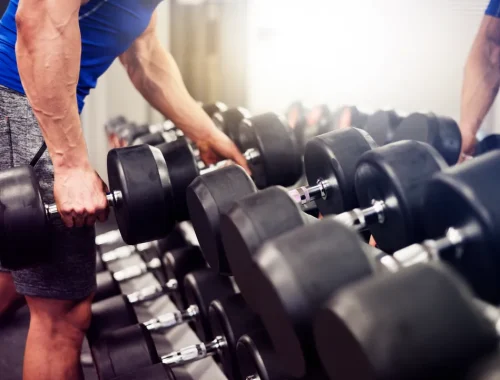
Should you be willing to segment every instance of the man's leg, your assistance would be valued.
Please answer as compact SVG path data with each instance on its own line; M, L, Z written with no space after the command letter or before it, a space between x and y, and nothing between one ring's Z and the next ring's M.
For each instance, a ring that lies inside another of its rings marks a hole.
M70 379L79 380L83 378L80 362L80 353L85 333L90 323L91 315L91 303L92 295L81 301L68 301L31 297L26 297L31 315L30 325L27 340L24 360L23 379L28 380Z
M12 276L10 272L6 272L0 271L0 322L9 316L25 303L25 298L16 291Z

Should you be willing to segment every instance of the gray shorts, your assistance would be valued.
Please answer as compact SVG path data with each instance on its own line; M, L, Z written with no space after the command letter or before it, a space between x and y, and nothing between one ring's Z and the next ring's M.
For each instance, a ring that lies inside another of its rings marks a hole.
M67 228L59 221L51 222L51 234L54 259L51 263L27 269L12 271L12 275L18 292L25 295L64 300L75 300L82 299L90 295L95 289L96 284L95 275L95 231L94 227L75 228L71 229ZM11 167L29 164L43 143L43 138L36 119L26 97L10 89L0 86L0 171ZM35 171L39 180L43 198L45 203L53 203L53 167L49 156L46 151L35 166ZM0 267L1 272L5 270Z

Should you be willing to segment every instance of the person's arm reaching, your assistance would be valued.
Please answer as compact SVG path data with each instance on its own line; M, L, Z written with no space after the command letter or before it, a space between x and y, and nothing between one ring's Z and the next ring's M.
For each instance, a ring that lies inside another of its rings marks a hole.
M147 28L125 53L120 56L120 60L125 67L131 80L136 88L149 103L162 114L174 122L199 148L202 159L207 163L213 163L221 158L227 158L231 159L248 170L246 161L233 142L223 133L219 130L187 91L178 68L173 58L164 48L156 35L156 14L154 14Z
M105 194L105 185L90 164L86 145L81 127L76 97L76 90L79 76L81 49L81 38L78 17L81 0L20 0L16 17L17 33L16 54L21 81L39 124L54 166L54 196L63 221L68 227L94 224L96 219L105 220L107 216L107 206Z
M460 127L462 135L462 155L470 155L474 153L476 138L476 134L493 103L500 87L500 19L498 18L486 15L483 20L474 42L466 64L462 90L461 104Z

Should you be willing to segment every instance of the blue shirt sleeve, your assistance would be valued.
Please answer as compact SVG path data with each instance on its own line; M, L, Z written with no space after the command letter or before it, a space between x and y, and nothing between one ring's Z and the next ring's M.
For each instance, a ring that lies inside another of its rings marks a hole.
M500 18L500 0L490 0L490 2L486 10L485 14L490 16Z

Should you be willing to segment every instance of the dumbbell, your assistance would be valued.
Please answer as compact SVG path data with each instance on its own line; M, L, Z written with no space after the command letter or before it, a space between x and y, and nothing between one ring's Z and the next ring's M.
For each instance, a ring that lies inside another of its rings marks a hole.
M476 144L474 155L477 156L487 153L491 151L500 149L500 134L492 134L485 137L480 141Z
M98 249L98 253L96 256L96 272L98 273L108 269L108 264L131 256L134 254L138 254L149 259L149 255L142 254L152 251L157 253L159 258L166 252L182 248L186 248L194 245L198 245L193 228L190 222L186 221L175 225L174 229L164 238L150 242L138 244L134 246L130 245L121 245L116 248L109 250ZM119 235L121 241L121 235L119 230L113 230L111 237Z
M354 127L358 128L363 129L369 117L369 113L362 112L355 106L342 106L337 109L334 113L333 117L335 121L334 123L335 125L334 129L349 127Z
M394 132L393 137L394 142L403 139L408 139L420 141L425 141L435 147L437 151L441 154L449 165L454 165L458 160L461 149L461 134L458 125L455 120L448 117L438 116L432 113L425 114L423 113L413 113L404 118Z
M178 368L171 369L161 363L159 363L154 365L138 369L131 371L125 375L113 378L113 380L179 380L192 380L192 376L184 369Z
M202 105L202 108L209 117L211 118L217 113L219 113L224 112L228 110L228 106L222 102L217 101L217 102L205 104Z
M233 141L240 150L243 150L242 142L240 140L240 135L239 128L240 124L243 120L251 117L251 113L246 109L242 107L235 108L231 108L221 111L214 113L212 117L212 120L217 127Z
M174 124L170 121L165 121L164 123L156 125L149 126L147 132L140 135L134 138L128 145L142 145L144 144L156 146L165 143L171 142L176 140L179 138L184 136L184 134L181 130L176 128Z
M487 300L498 301L498 282L495 270L498 266L496 262L496 214L498 209L493 190L497 187L495 177L490 174L500 163L500 152L496 152L439 173L429 180L421 196L422 200L420 224L426 227L426 234L442 237L451 226L457 227L447 238L411 246L395 253L392 257L363 243L354 231L335 218L326 218L316 224L297 229L265 243L252 258L252 265L248 266L246 275L253 280L253 288L246 277L235 277L239 287L248 302L253 301L252 308L260 314L280 356L299 364L302 357L301 347L308 347L311 337L305 321L310 320L315 312L330 295L346 285L360 280L380 270L392 272L414 263L431 261L439 256L459 269L476 288L478 295ZM457 231L474 231L465 238ZM294 369L300 374L306 364L302 359L302 366ZM267 294L257 299L253 294Z
M375 277L344 288L332 296L315 318L314 325L315 342L325 368L331 379L347 378L384 380L393 379L460 379L468 368L484 355L495 352L498 346L498 327L500 320L500 313L497 308L474 299L472 292L458 275L444 265L419 264L391 275Z
M494 353L486 356L482 358L476 363L475 363L466 371L466 375L464 376L464 380L498 380L500 377L500 358L498 350Z
M238 340L237 347L237 352L238 364L243 379L250 380L290 380L291 378L283 368L279 362L267 332L263 329L259 330L255 330L244 335ZM321 368L317 368L305 376L300 378L300 380L319 380L327 378Z
M400 116L396 111L392 110L379 110L368 117L364 128L370 135L378 145L382 146L387 144L393 141L394 134L396 129L405 117Z
M146 329L153 331L162 331L192 321L192 325L200 339L210 339L210 330L208 326L208 309L211 302L215 299L219 299L234 294L234 286L230 279L219 275L207 268L203 268L194 271L186 275L182 281L176 281L177 288L169 287L165 293L164 286L153 285L128 295L117 296L103 300L92 305L92 320L87 335L90 345L94 344L100 336L114 330L133 325L138 323L133 306L148 301L156 299L162 295L172 293L182 295L181 299L176 302L183 302L177 305L182 311L164 314L144 323Z
M127 267L115 272L105 271L98 273L96 277L97 286L93 301L96 302L121 294L120 282L122 283L141 276L149 272L156 273L163 273L159 278L160 282L164 277L170 279L164 287L164 292L172 292L178 290L178 283L183 281L184 276L191 271L206 267L206 263L198 246L189 247L155 253L151 255L149 260Z
M231 380L242 380L236 362L236 344L240 336L260 326L258 317L249 310L242 297L236 294L222 299L214 300L209 307L209 325L214 338L209 341L190 346L161 357L157 353L151 334L144 325L135 325L105 334L91 348L98 375L101 380L111 379L123 375L136 368L146 367L162 362L165 366L174 367L216 355L221 362L224 373Z

